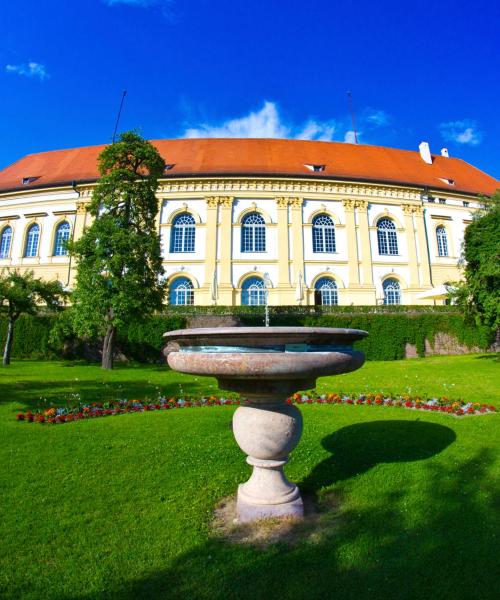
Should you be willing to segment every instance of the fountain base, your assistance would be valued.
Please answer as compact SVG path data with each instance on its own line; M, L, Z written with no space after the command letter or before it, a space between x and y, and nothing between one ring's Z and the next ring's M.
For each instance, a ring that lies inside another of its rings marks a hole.
M291 501L278 504L256 504L248 502L245 498L245 495L241 493L241 488L246 484L239 484L236 508L237 523L249 523L265 519L286 518L302 519L304 515L303 501L299 493L298 497Z

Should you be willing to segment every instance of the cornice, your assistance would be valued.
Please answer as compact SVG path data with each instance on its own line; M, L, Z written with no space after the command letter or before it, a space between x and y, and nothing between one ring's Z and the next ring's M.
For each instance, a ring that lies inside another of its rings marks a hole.
M235 179L229 178L211 178L195 179L188 179L170 180L161 182L157 192L162 193L219 192L274 192L281 193L285 192L305 194L312 193L343 195L353 197L389 198L421 201L420 190L400 186L382 185L372 185L364 183L351 183L287 179L239 178Z

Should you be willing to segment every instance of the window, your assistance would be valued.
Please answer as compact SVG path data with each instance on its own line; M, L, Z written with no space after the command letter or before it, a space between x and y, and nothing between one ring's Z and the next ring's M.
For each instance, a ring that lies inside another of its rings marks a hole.
M61 222L57 227L54 242L54 250L53 252L54 256L65 256L68 254L66 244L69 239L70 231L70 226L68 222Z
M446 199L442 198L439 198L439 204L446 204Z
M397 305L401 304L401 296L400 285L398 281L394 279L387 279L383 282L384 302L385 305Z
M38 224L34 224L29 227L26 238L24 257L37 257L38 247L39 241L40 229Z
M260 277L250 277L243 282L242 289L242 305L265 305L267 293L264 282Z
M2 231L0 238L0 259L4 259L9 258L10 249L12 238L12 229L10 226L6 226Z
M314 172L322 172L325 170L326 166L327 165L315 164L305 164L304 166L310 170Z
M260 214L254 212L245 216L242 223L241 252L266 252L266 247L265 222Z
M188 213L182 213L175 218L172 225L171 248L171 252L195 252L195 219Z
M315 287L315 305L338 305L338 295L337 286L334 280L328 277L322 277L316 282Z
M398 255L398 249L396 228L392 220L388 218L381 218L377 225L377 232L379 255Z
M172 305L194 305L194 291L192 282L187 277L180 277L175 279L169 287L169 303Z
M463 201L463 205L464 207L468 207L469 206L469 202L467 201Z
M447 257L448 255L448 248L447 235L446 230L444 226L438 226L436 229L437 244L438 250L438 256Z
M335 229L333 221L328 215L322 214L315 217L312 222L313 242L313 252L328 252L332 253L336 252Z

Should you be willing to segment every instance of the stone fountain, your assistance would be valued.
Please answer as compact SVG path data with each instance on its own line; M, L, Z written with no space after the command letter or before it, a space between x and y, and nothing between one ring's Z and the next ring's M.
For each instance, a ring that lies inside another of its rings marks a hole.
M250 479L239 486L237 498L237 519L242 523L267 518L290 516L303 517L303 503L298 487L286 479L283 469L288 460L288 456L298 443L302 430L302 415L297 407L286 402L287 398L297 391L315 388L317 377L346 373L360 368L364 362L364 353L353 349L353 343L369 335L362 330L307 327L231 327L227 328L186 329L166 333L168 363L172 369L185 373L215 377L221 389L239 393L247 401L235 411L233 418L233 432L239 446L247 455L247 463L254 467Z

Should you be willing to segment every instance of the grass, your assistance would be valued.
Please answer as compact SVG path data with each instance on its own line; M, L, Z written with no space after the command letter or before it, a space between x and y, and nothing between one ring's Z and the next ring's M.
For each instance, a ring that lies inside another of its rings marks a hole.
M94 365L20 361L0 371L0 512L0 598L61 599L139 598L242 599L361 598L448 599L497 598L498 516L498 415L457 419L453 417L387 407L303 406L305 430L286 472L308 494L322 498L333 494L339 503L335 534L292 546L277 544L264 549L231 545L210 535L211 512L220 498L233 494L238 483L247 478L249 471L229 429L234 407L197 408L161 413L143 413L49 427L14 421L15 411L38 405L40 397L59 399L78 392L84 400L153 396L162 393L215 393L216 380L189 378L157 366L126 366L107 374ZM320 380L318 390L385 391L437 394L500 405L499 361L492 355L435 358L387 363L367 363L358 373Z

